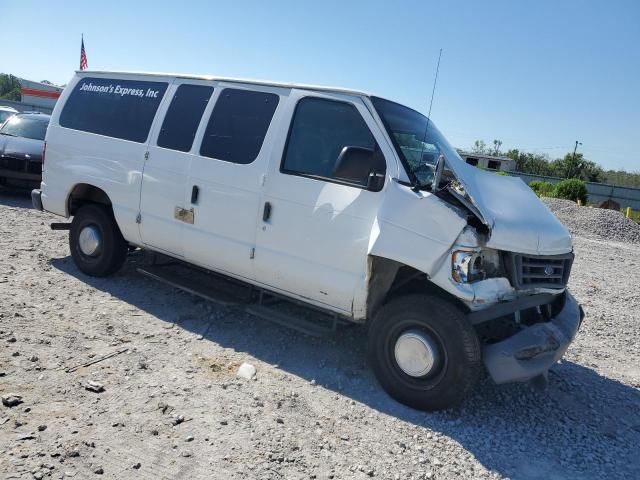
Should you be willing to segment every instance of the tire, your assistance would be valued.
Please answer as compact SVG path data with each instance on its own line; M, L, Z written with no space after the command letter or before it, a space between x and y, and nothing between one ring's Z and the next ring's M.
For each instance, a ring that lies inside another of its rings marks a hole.
M373 319L369 332L368 356L370 364L381 386L393 398L406 405L419 410L439 410L457 406L474 388L482 373L481 350L478 338L463 312L454 305L441 298L422 294L413 294L394 299L382 307ZM435 352L432 356L422 356L407 352L417 352L408 345L419 345L419 352ZM427 349L422 348L424 344L430 345ZM406 355L403 362L403 351ZM418 363L413 362L418 357Z
M99 204L88 204L80 208L76 213L72 222L69 237L69 245L72 257L77 267L85 274L96 277L103 277L111 275L120 269L125 261L128 250L128 245L121 233L110 208ZM83 249L88 250L85 242L81 243L81 235L83 231L88 232L93 232L98 240L99 247L89 256Z

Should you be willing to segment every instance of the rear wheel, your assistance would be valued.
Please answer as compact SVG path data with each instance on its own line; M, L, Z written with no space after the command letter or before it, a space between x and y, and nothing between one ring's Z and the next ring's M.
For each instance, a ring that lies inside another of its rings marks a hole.
M457 406L474 387L482 372L480 344L475 332L460 309L441 298L418 294L396 298L382 308L374 318L369 333L369 361L378 380L387 393L400 402L417 409L426 410L437 410Z
M107 207L97 204L90 204L81 207L75 215L71 225L69 240L70 251L76 265L84 273L92 276L101 277L111 275L121 268L126 258L128 245L121 233L111 210Z

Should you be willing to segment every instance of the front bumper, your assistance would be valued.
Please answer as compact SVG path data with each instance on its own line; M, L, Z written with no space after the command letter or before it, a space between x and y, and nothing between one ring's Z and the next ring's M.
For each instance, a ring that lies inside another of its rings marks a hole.
M2 178L4 183L19 186L34 186L40 182L42 177L42 162L39 160L32 160L2 155L0 158L0 178Z
M41 173L34 173L27 171L21 171L10 169L0 168L0 177L8 179L25 180L25 181L40 182L42 177Z
M33 189L31 193L31 197L33 206L34 209L38 210L43 211L42 197L41 199L42 194L41 190L37 189Z
M581 308L571 294L566 290L564 305L559 313L548 322L535 324L527 327L507 339L497 343L485 346L483 350L483 361L493 380L498 383L526 381L546 372L562 357L573 340L579 328L584 315Z

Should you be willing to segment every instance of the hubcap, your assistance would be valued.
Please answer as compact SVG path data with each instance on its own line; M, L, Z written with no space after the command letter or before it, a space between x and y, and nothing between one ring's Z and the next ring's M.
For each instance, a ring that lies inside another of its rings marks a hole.
M88 256L94 256L98 255L101 249L102 245L102 240L99 232L97 228L91 225L83 228L80 233L78 241L80 250L84 254Z
M438 359L438 354L437 349L432 339L426 334L419 331L412 330L404 333L399 336L396 342L394 352L396 361L401 370L406 374L413 377L422 377L428 374L432 370Z

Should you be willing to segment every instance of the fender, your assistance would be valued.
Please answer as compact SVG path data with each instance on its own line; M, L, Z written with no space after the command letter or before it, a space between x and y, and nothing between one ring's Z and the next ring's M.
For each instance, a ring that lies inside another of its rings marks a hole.
M444 262L449 259L450 250L467 225L467 221L460 212L429 192L415 191L392 180L385 190L385 196L372 226L367 255L385 258L413 268L426 274L430 277L440 270ZM356 292L353 310L355 320L366 318L368 287L373 272L368 268L363 288Z

